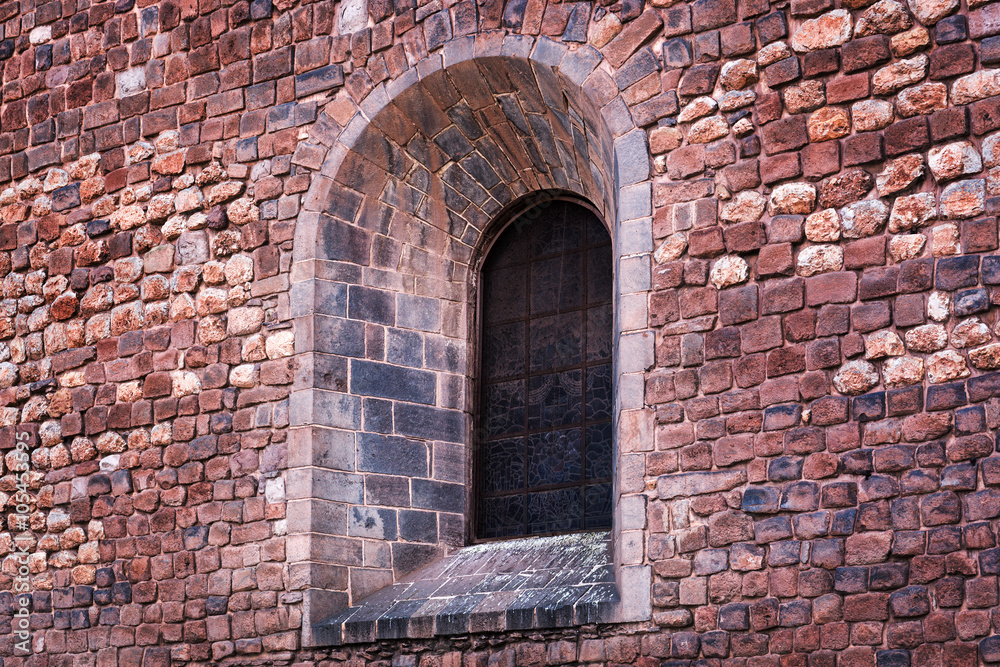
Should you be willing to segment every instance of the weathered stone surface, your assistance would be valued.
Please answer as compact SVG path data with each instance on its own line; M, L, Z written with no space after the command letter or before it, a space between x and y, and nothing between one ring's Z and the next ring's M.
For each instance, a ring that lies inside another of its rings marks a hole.
M956 105L964 105L993 96L1000 95L1000 70L992 69L984 69L959 78L953 83L951 91L952 103Z
M719 109L724 112L730 112L747 107L753 104L757 98L757 93L751 90L739 91L729 91L722 95L718 101Z
M746 483L747 477L745 470L732 470L730 471L702 472L679 473L660 476L657 481L656 488L660 498L666 500L675 498L721 492L730 490Z
M710 275L710 279L712 283L717 289L721 289L746 282L749 277L749 268L745 260L736 255L726 255L716 260L712 268Z
M724 221L733 223L746 222L754 222L760 219L766 209L767 199L757 191L748 190L739 192L733 199L722 205L719 216Z
M776 186L771 194L769 202L769 211L771 215L792 214L807 214L813 211L816 201L816 187L806 183L789 183Z
M893 34L909 29L913 24L912 19L903 4L894 0L880 0L864 11L858 19L854 29L855 38L878 34Z
M870 360L903 355L905 351L902 341L896 333L892 331L881 331L873 334L865 339L865 358Z
M813 80L807 80L795 85L789 86L782 91L782 98L789 113L796 114L815 110L826 104L826 97L825 86L821 81Z
M960 236L958 225L953 223L945 223L934 227L931 231L931 242L932 254L937 257L955 255L961 253Z
M830 243L838 241L841 235L841 231L839 217L835 209L830 208L812 214L807 217L805 223L804 232L807 239L816 243Z
M684 107L678 116L678 122L684 123L693 121L713 114L719 108L716 100L711 97L702 96L694 99Z
M687 135L688 142L692 144L705 144L726 137L729 133L730 128L728 123L722 116L712 116L696 121L689 129Z
M947 98L947 89L944 84L936 82L927 82L903 90L898 93L896 99L896 104L899 115L904 118L919 115L926 115L946 109L948 105Z
M925 225L937 217L937 206L933 193L920 193L918 194L899 197L894 201L889 220L889 231L893 233L913 230Z
M941 383L970 376L970 372L962 355L952 350L943 350L934 353L925 360L927 379L932 383Z
M879 199L870 199L853 203L844 207L840 212L843 235L847 238L862 238L874 235L883 230L889 217L889 208Z
M846 42L851 37L853 22L850 12L846 10L841 9L831 11L816 18L804 21L794 33L791 45L796 52L807 52L839 46Z
M930 26L934 25L943 18L953 13L957 10L960 4L958 0L907 0L908 6L918 21L925 25Z
M797 259L797 266L796 270L799 275L806 277L829 272L839 271L843 268L844 256L843 250L840 246L832 245L818 245L807 247L800 252Z
M653 259L659 264L675 261L683 255L687 247L687 240L683 233L674 233L667 237L654 252Z
M969 351L969 360L974 367L980 370L995 370L1000 368L1000 343L992 343Z
M928 30L920 25L916 25L909 30L893 35L890 40L890 48L894 56L904 58L924 48L930 44L930 36Z
M926 245L926 237L922 234L901 234L891 238L889 242L889 252L894 262L898 263L921 256Z
M851 115L855 129L859 132L865 132L883 129L892 123L894 119L893 104L886 100L864 100L851 105Z
M868 171L857 169L841 173L822 182L820 186L819 199L819 205L825 208L839 208L863 199L872 189L874 185L874 180Z
M946 346L948 338L947 333L944 327L938 324L925 324L906 331L905 340L907 348L911 351L925 353L935 352L942 349Z
M649 143L651 152L655 155L671 151L679 147L683 141L683 135L677 128L669 127L658 127L650 132Z
M810 141L819 142L832 140L848 135L851 130L851 121L846 109L838 107L826 107L818 110L810 116L807 125Z
M922 54L893 63L876 71L872 78L872 92L876 95L886 95L894 93L906 87L920 82L927 75L928 59L926 55Z
M766 67L774 63L792 56L792 52L785 41L778 41L767 45L758 50L757 55L757 62L760 67Z
M943 218L950 219L963 219L975 217L985 211L985 181L980 179L962 181L950 184L945 187L940 196L940 211Z
M877 370L871 363L861 360L854 360L843 364L833 378L833 383L837 391L842 394L853 396L861 394L871 389L879 383L879 378Z
M745 59L737 59L735 60L727 61L722 67L720 74L719 82L725 90L739 90L756 83L759 79L757 62Z
M947 293L935 291L931 293L928 299L927 313L929 318L937 322L941 322L946 321L950 315L951 298Z
M588 41L594 48L598 49L602 48L621 32L622 25L618 15L612 12L607 12L601 20L592 22L589 29L588 36Z
M257 222L260 218L260 213L258 208L249 198L241 198L234 201L227 206L227 216L232 223L240 226L254 222Z
M962 141L932 148L928 155L928 165L937 182L942 182L956 179L966 175L976 174L982 170L982 160L976 148L969 141Z
M922 381L924 376L924 367L922 358L905 356L888 359L883 365L883 377L886 388L891 388L916 384Z
M887 160L882 171L876 177L876 186L880 196L884 197L903 191L920 180L924 173L924 166L923 157L918 154L908 154L892 160ZM892 209L896 210L895 202Z
M959 349L973 347L981 345L989 341L991 337L990 330L988 326L977 318L973 317L963 321L955 326L951 334L951 345Z
M111 224L117 229L124 231L133 229L140 226L145 223L146 219L145 214L141 207L133 205L122 207L111 214Z

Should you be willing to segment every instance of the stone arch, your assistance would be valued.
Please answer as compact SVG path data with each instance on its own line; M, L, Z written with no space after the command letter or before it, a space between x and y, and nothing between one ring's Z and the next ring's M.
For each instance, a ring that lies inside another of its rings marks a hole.
M635 127L601 54L589 47L573 50L550 39L482 34L455 40L396 79L373 88L356 103L343 90L316 125L309 150L323 166L315 176L296 228L291 302L301 371L291 398L292 437L289 457L288 556L296 586L305 590L304 641L311 643L310 625L465 543L470 429L470 364L475 275L472 263L491 225L507 208L546 191L569 192L593 204L610 227L616 258L616 412L643 407L643 371L653 363L653 334L645 329L652 243L650 163L644 131ZM641 454L628 456L628 444L620 442L616 475L615 556L620 587L638 598L623 607L637 618L649 616L649 570L643 563L644 504ZM630 426L619 419L619 440Z

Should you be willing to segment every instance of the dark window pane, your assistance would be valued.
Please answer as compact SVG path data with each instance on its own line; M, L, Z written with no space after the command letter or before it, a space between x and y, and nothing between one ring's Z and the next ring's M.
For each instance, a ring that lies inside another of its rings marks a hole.
M524 383L522 379L512 381L486 385L485 389L483 406L486 437L505 435L523 431L524 427Z
M526 312L526 276L522 268L518 267L500 269L484 278L484 302L489 305L485 309L485 321L490 322L496 322L514 319L523 318Z
M583 302L583 291L580 284L580 277L582 269L582 256L578 252L568 256L562 255L532 262L530 275L531 287L530 303L532 312L543 313L566 310L579 307Z
M612 486L609 482L586 487L585 496L586 509L584 519L586 528L590 529L609 528L611 524L612 504Z
M510 377L522 374L524 365L525 335L525 323L520 321L484 327L483 338L483 374L485 381Z
M528 425L529 429L550 428L579 423L583 420L581 407L582 373L579 369L555 374L530 377L528 383Z
M613 330L612 305L608 303L603 305L590 308L587 312L586 332L587 338L587 362L607 360L611 358L613 341Z
M587 371L586 404L586 415L589 420L610 420L612 408L611 400L612 389L611 364L589 367Z
M582 512L582 495L580 486L528 494L528 507L527 511L528 533L545 533L578 530L583 529Z
M507 537L520 535L524 535L524 497L520 495L510 495L506 496L484 498L480 504L480 537L487 538Z
M524 485L525 461L525 442L523 437L517 438L504 439L491 442L485 450L486 456L484 460L483 481L483 490L488 493L520 490Z
M589 425L586 430L586 439L585 443L586 449L585 474L588 479L610 478L612 471L612 455L613 443L611 422Z
M587 253L588 263L587 267L588 287L587 300L589 305L611 301L613 289L612 281L606 277L612 275L612 260L611 253L604 248L594 248Z
M528 487L536 487L571 482L579 482L582 474L582 433L580 428L559 431L553 431L533 434L528 436Z
M529 365L532 372L581 364L581 350L583 338L583 313L579 311L569 313L538 318L531 321L530 330L530 354Z
M605 528L611 525L613 440L612 433L612 256L609 236L595 216L583 207L555 200L528 212L509 226L496 241L482 270L482 334L477 467L478 471L477 536L491 538Z

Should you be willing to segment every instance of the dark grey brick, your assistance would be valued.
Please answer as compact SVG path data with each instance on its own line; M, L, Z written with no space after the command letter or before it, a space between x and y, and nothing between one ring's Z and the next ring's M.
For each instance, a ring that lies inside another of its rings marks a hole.
M425 477L428 473L427 448L423 443L396 436L386 436L377 434L361 433L358 437L358 469L363 472L372 472L393 475L405 475L413 477Z
M386 344L386 361L410 367L419 368L423 366L423 352L424 344L423 335L417 332L393 328L388 330Z
M409 507L410 500L409 478L391 475L366 475L364 485L365 502L370 504L397 507Z
M394 293L363 286L354 285L349 288L348 317L352 319L358 319L380 324L393 325L395 320L395 297Z
M314 320L315 351L357 357L363 357L365 353L364 346L364 322L348 320L334 317L316 316Z
M442 409L408 403L396 403L394 407L394 418L396 434L421 438L442 440L448 442L463 442L465 438L465 415L457 410Z
M434 510L461 513L465 511L465 486L460 484L452 484L421 479L413 479L412 484L412 502L414 506Z
M364 430L372 432L390 434L392 433L392 401L376 399L364 399L363 408Z
M693 56L691 46L689 39L683 38L675 38L666 41L663 45L663 60L666 67L672 69L685 67L691 65L693 61Z
M425 566L438 559L442 555L440 547L422 544L397 542L391 545L393 569L397 578Z
M351 507L348 517L348 535L353 536L384 540L395 540L397 536L396 512L393 510L360 506Z
M438 539L437 514L429 511L403 510L398 513L398 527L400 537L405 540L415 542L436 543Z
M447 128L434 139L435 143L447 154L454 160L458 161L473 151L473 146L462 134L456 126L452 125Z
M436 376L433 372L423 371L377 362L354 360L351 365L351 392L359 395L370 396L428 404L434 404L436 392Z

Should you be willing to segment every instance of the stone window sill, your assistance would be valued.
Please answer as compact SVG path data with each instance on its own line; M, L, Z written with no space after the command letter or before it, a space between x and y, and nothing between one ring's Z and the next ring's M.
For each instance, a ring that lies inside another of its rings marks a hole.
M616 587L608 531L521 539L476 545L464 548L397 583L379 591L353 606L314 626L313 633L318 645L333 645L475 633L569 627L587 624L613 622L619 617L620 598Z

